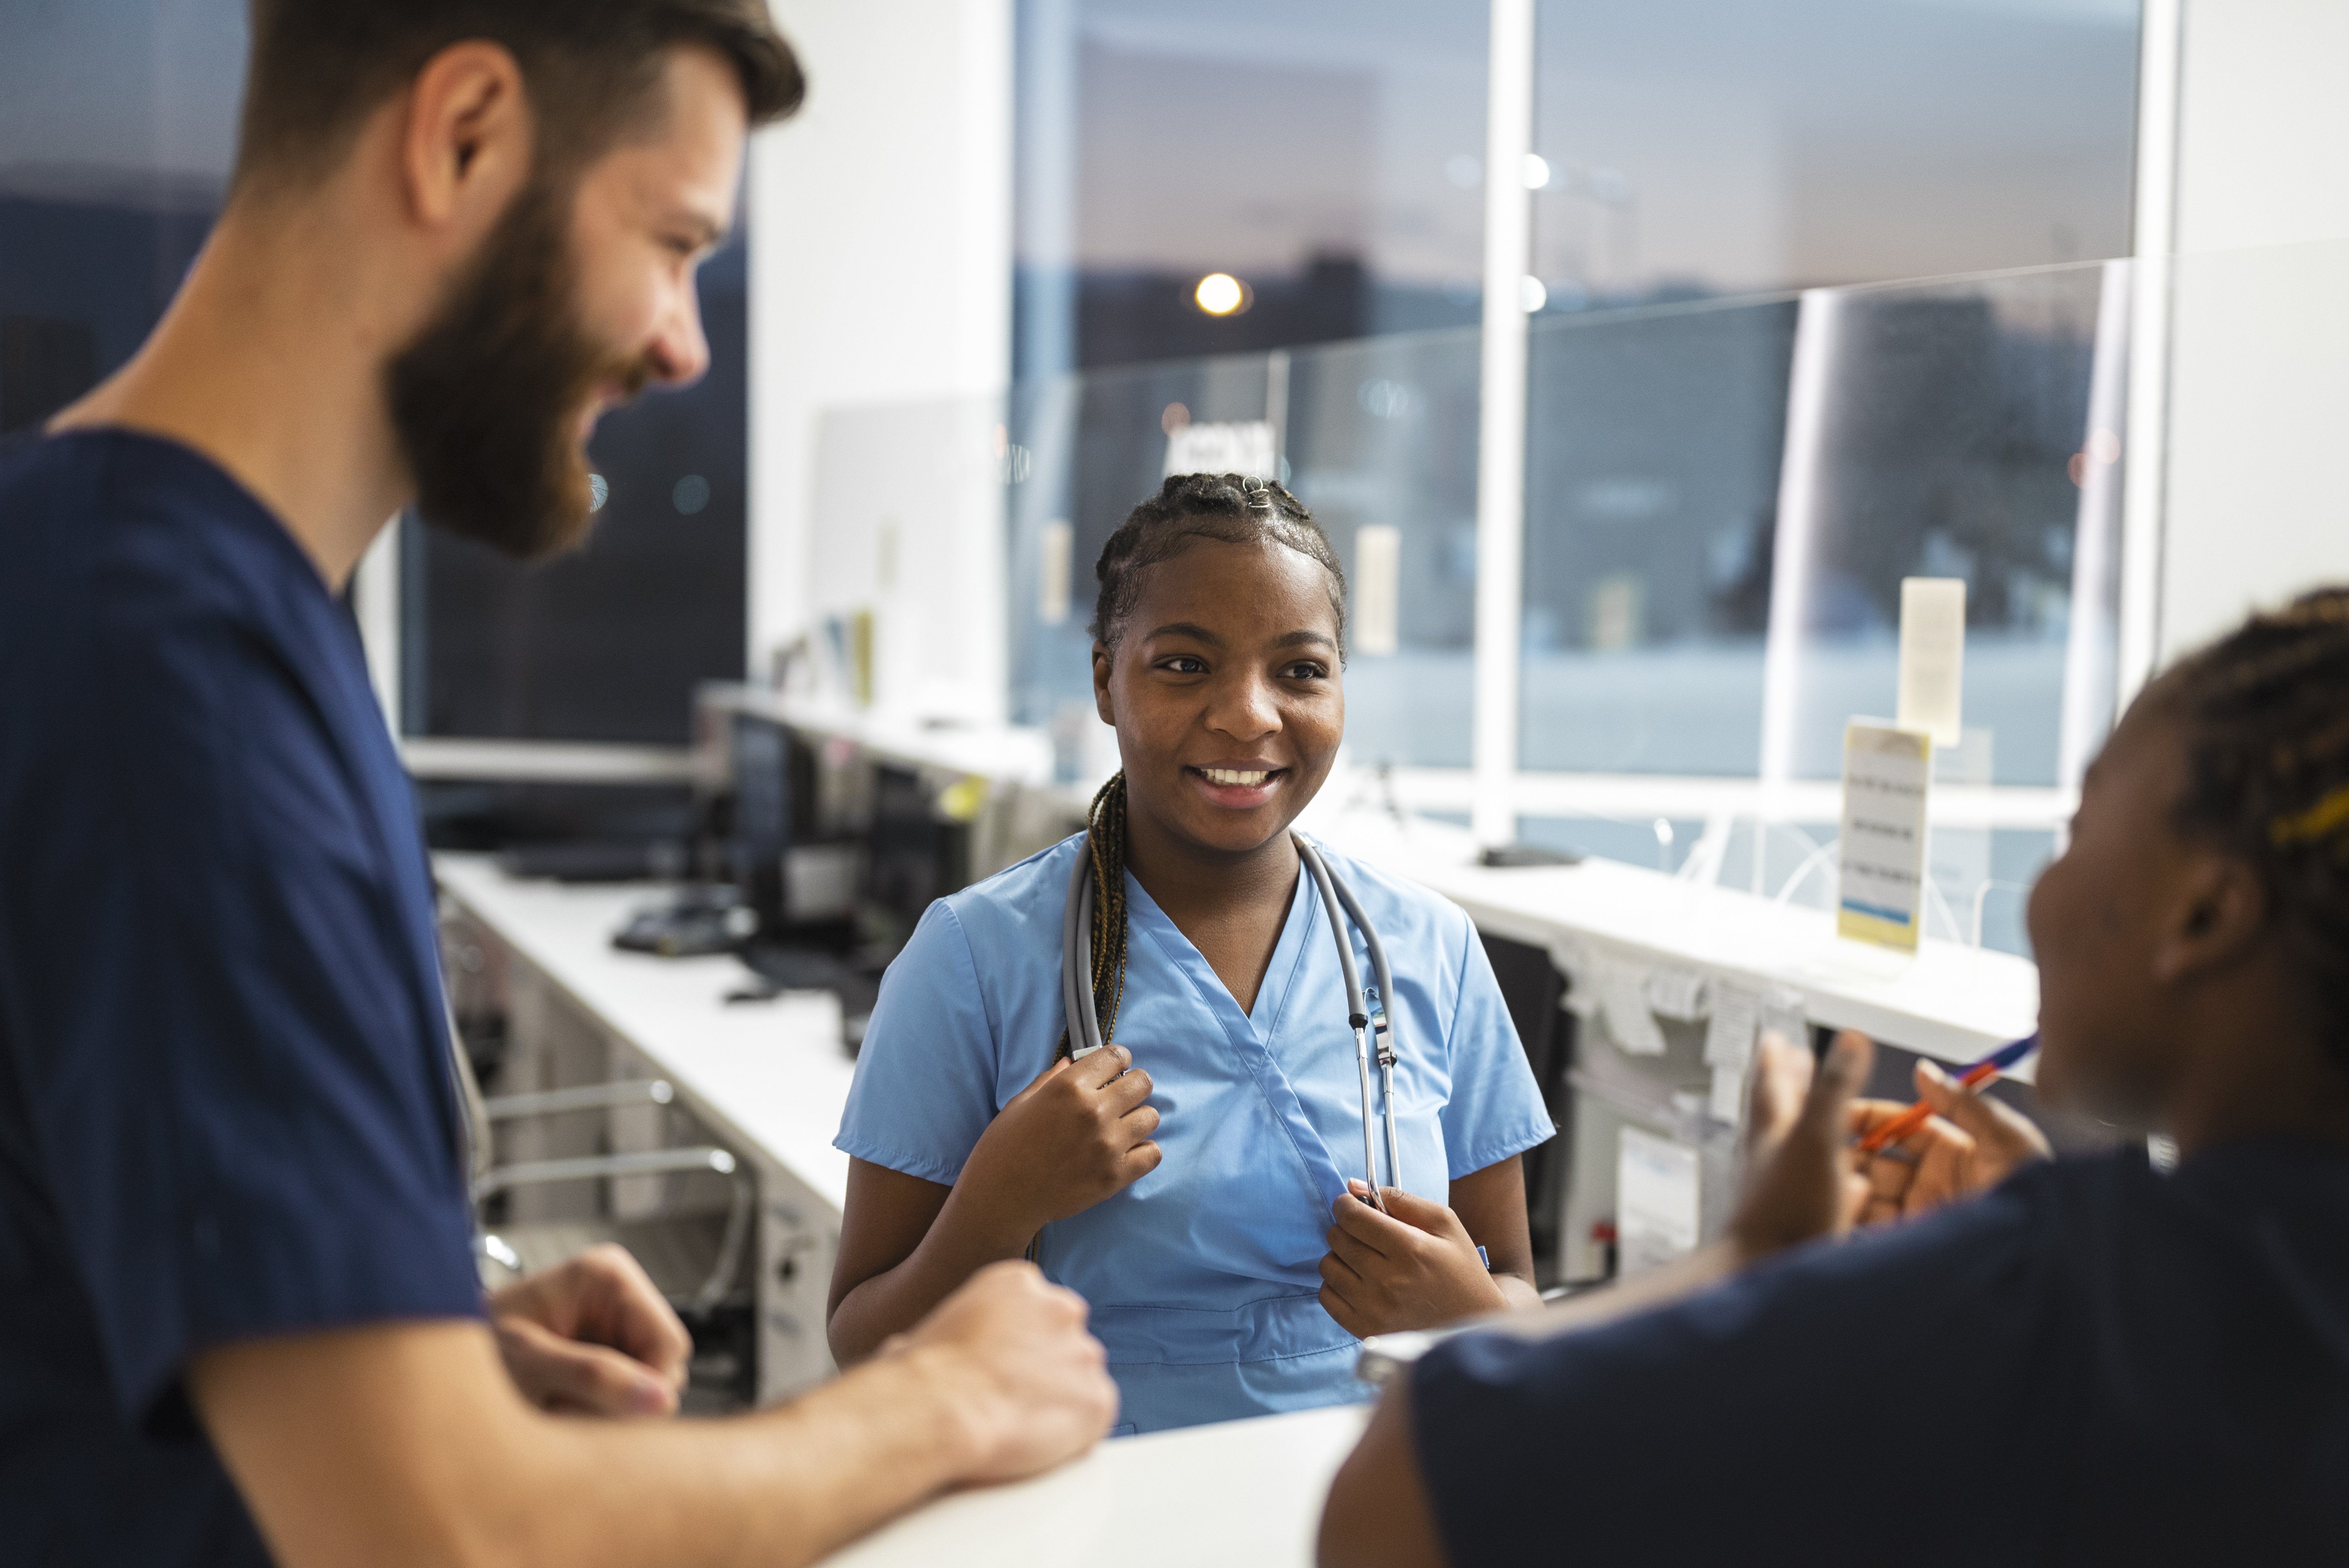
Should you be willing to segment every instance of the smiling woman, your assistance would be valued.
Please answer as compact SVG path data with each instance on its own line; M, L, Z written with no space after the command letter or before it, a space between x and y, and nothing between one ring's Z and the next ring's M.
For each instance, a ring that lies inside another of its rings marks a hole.
M1123 769L1096 798L1089 831L934 905L884 981L837 1144L853 1157L829 1328L843 1364L864 1357L988 1261L1027 1253L1087 1299L1123 1397L1124 1430L1148 1430L1361 1398L1352 1370L1359 1335L1438 1324L1535 1299L1519 1156L1552 1132L1482 945L1460 909L1323 848L1330 870L1363 908L1351 938L1357 972L1371 972L1359 930L1376 928L1393 960L1391 995L1366 996L1367 1012L1410 1043L1390 1092L1392 1161L1412 1185L1372 1192L1356 1178L1361 1109L1352 1000L1315 877L1304 877L1291 824L1325 782L1343 737L1344 584L1332 550L1308 511L1282 487L1233 474L1174 477L1131 514L1102 552L1092 672L1100 716L1116 729ZM1060 964L1071 892L1092 876L1093 999L1108 1047L1080 1060L1070 1055Z

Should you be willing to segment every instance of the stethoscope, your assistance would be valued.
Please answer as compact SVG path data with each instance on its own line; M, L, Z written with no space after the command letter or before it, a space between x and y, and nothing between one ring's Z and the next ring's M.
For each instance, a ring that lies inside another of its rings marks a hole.
M1291 835L1302 864L1318 889L1337 948L1350 1008L1349 1021L1354 1038L1361 1090L1365 1174L1375 1206L1384 1209L1376 1177L1370 1077L1371 1017L1345 927L1349 918L1365 941L1381 999L1376 1044L1389 1187L1402 1188L1394 1113L1393 1071L1398 1057L1395 1039L1396 991L1380 938L1350 889L1330 871L1315 847L1300 834ZM1065 1015L1069 1021L1072 1059L1081 1059L1103 1047L1092 983L1092 918L1095 895L1090 853L1081 850L1075 858L1064 914L1061 985Z

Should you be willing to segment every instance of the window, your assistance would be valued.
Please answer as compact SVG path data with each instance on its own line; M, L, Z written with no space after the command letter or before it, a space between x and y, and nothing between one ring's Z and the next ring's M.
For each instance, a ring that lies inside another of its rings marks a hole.
M105 0L105 4L43 5L13 10L0 59L0 434L32 429L125 362L157 321L216 218L230 171L246 47L244 5L238 0Z
M2127 250L2138 8L2121 0L1799 0L1763 8L1724 0L1544 0L1537 15L1535 154L1514 175L1529 191L1527 439L1517 800L1526 839L1574 849L1821 901L1843 720L1891 709L1900 578L1961 577L1969 587L1967 739L1940 760L1954 818L1936 830L1934 934L2021 948L2019 886L2048 848L2085 747L2109 721L2128 269ZM1392 634L1358 648L1349 670L1350 747L1406 805L1464 810L1473 717L1485 35L1483 7L1330 7L1308 0L1161 13L1102 0L1020 11L1019 369L1009 412L1014 717L1069 727L1088 712L1086 571L1111 530L1164 473L1171 432L1187 421L1270 424L1278 469L1324 521L1356 582L1394 593ZM1340 250L1362 264L1352 333L1300 306ZM1189 292L1211 271L1229 273L1250 310L1216 317ZM1040 572L1065 547L1073 602L1047 625ZM1756 827L1765 780L1780 805Z

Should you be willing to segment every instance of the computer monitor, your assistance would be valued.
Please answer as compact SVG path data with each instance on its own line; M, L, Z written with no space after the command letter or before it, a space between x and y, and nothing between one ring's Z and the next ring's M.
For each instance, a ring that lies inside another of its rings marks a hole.
M958 890L969 882L970 833L968 825L944 819L936 809L935 793L916 771L884 763L875 766L866 884L867 914L884 941L901 944L933 900Z
M729 729L731 793L725 834L727 870L747 905L758 914L761 934L774 935L808 922L811 896L822 888L797 884L825 880L810 874L821 871L828 851L814 845L815 757L812 749L785 725L762 716L732 714Z

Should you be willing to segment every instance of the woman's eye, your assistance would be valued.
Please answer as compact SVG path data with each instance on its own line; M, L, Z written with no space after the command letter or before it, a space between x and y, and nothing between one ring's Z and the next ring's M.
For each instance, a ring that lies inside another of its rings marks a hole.
M1166 660L1162 666L1171 673L1185 675L1206 674L1206 667L1203 660L1188 655L1176 655Z
M1317 679L1324 677L1328 673L1326 667L1316 663L1306 661L1288 666L1283 673L1288 679Z

